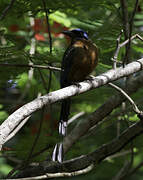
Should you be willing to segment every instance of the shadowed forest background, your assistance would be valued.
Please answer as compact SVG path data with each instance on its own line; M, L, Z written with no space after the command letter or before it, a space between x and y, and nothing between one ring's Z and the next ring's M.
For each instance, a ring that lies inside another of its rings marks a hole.
M84 29L88 34L90 38L97 46L99 50L99 63L92 75L97 76L111 69L118 67L126 67L126 65L141 58L143 53L143 44L142 40L143 34L143 2L136 0L129 1L125 0L114 0L110 1L104 0L77 0L79 1L71 0L27 0L0 0L0 125L8 118L7 117L22 106L30 102L36 98L59 89L60 87L59 83L61 60L70 40L60 32L77 28ZM139 117L134 111L132 105L124 99L114 105L121 97L117 90L107 84L105 86L97 88L76 96L72 97L72 101L70 118L72 118L68 128L68 133L72 134L74 130L84 126L84 122L96 113L99 108L103 108L103 112L107 110L107 115L91 127L75 141L67 151L65 156L65 160L89 154L106 144L119 137L124 130L128 130L130 126L140 121ZM18 172L20 165L26 162L26 165L42 162L51 159L51 154L55 144L61 140L58 134L58 123L60 111L60 100L33 113L27 122L15 135L15 136L4 144L0 153L0 179L7 176L10 171L12 175ZM96 165L92 171L84 175L69 178L65 177L62 179L67 179L112 180L126 179L133 180L142 180L143 174L143 139L142 130L129 140L126 145L120 148L116 152L109 155ZM124 89L130 96L141 111L143 110L143 84L134 80L143 77L143 72L139 71L130 76L121 78L114 82L118 86ZM121 47L118 53L116 54L118 46L127 39L128 43ZM109 113L107 107L113 107ZM18 167L13 172L12 169Z

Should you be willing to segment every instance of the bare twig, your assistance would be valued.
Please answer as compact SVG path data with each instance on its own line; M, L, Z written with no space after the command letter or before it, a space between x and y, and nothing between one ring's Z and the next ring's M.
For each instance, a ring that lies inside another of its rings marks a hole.
M28 164L30 159L31 159L32 155L33 151L34 153L34 148L35 148L37 143L40 136L41 131L43 122L44 117L43 119L44 115L44 112L45 108L44 108L43 107L40 121L40 123L37 134L32 145L32 147L25 163L26 164Z
M128 39L129 37L129 22L128 18L129 20L128 15L128 8L127 1L125 0L120 0L121 7L122 13L123 28L124 30L125 39Z
M129 36L130 31L129 24L128 9L128 4L126 3L129 3L125 0L120 0L121 8L122 12L122 16L123 26L124 32L125 40L130 39ZM129 54L128 43L126 46L126 53L123 60L123 68L126 62L127 65L129 58Z
M28 117L24 119L24 120L19 123L21 124L17 124L19 125L10 133L6 139L6 143L8 141L19 132L19 131L25 124L31 116L28 116Z
M75 115L71 118L68 120L68 125L79 118L80 117L84 115L86 113L82 111L82 112L79 113Z
M143 167L143 162L140 162L135 168L131 169L128 175L128 177L134 174L142 167Z
M15 67L28 68L33 68L46 69L57 71L61 71L61 68L59 68L51 66L35 65L31 64L6 64L0 63L0 66L7 67Z
M120 0L122 11L122 16L123 26L124 30L125 40L129 39L128 45L127 43L126 46L126 50L125 55L123 61L123 68L125 64L129 63L130 56L131 42L132 31L134 18L138 4L138 0L136 0L136 1L131 17L129 21L128 8L127 1L125 0Z
M44 0L42 0L45 13L46 19L48 30L49 40L50 50L50 54L52 54L52 41L51 30L49 20L49 15L48 17L49 12L49 8L47 11L46 5L46 1ZM48 89L47 87L49 93L51 85L52 79L52 71L49 71L49 78ZM48 64L51 65L51 63Z
M118 56L120 49L121 48L127 44L130 42L128 41L131 41L136 38L142 41L143 41L143 38L138 34L133 35L130 39L128 39L123 42L119 44L118 43L120 39L120 34L117 40L117 45L116 50L112 59L111 60L116 64L114 65L113 63L113 67L115 68L117 63L123 64L121 62L117 61Z
M8 12L10 8L11 9L15 1L16 0L11 0L10 4L4 9L0 17L0 21L1 19L2 21Z
M48 14L50 13L49 9L46 8L46 1L44 0L42 0L45 13L46 19L48 30L49 39L50 49L50 55L52 52L52 41L51 30L49 21L49 17Z
M125 150L127 151L122 151L110 156L105 159L106 161L107 159L107 161L112 159L117 158L124 156L125 156L131 153L131 150Z
M121 180L123 175L126 174L127 170L128 172L129 166L129 162L127 161L125 161L123 166L117 174L116 176L111 179L114 180Z
M133 12L132 11L132 15L129 22L129 44L128 42L126 52L125 56L125 60L127 58L128 59L127 63L128 63L130 56L131 44L131 40L133 25L134 18L137 8L138 4L138 0L136 0L136 1Z
M126 97L130 103L133 107L134 112L137 114L141 114L141 111L140 111L135 103L131 98L124 90L112 83L109 83L110 86L114 88Z
M112 58L113 62L113 69L116 69L117 65L117 59L120 48L119 44L120 46L120 41L123 31L122 29L121 31L118 38L117 37L116 46L116 50L114 54L114 57Z
M130 40L136 39L134 38L137 38L142 41L143 41L143 39L140 35L136 34L134 35L130 38ZM120 44L120 48L124 46L128 43L129 43L129 39L128 39L127 40Z

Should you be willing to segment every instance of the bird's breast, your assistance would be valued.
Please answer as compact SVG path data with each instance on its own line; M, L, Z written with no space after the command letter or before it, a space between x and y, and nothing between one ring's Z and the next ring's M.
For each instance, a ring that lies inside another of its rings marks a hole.
M98 60L97 53L97 49L95 45L94 46L91 42L83 41L78 41L72 46L74 46L76 50L76 54L74 58L73 63L69 76L69 80L73 82L83 81L86 77L87 76L93 71L97 64Z

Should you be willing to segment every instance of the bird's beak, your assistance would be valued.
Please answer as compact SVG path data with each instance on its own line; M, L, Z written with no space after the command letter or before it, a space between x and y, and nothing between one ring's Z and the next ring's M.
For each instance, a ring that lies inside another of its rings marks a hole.
M62 33L70 37L72 37L72 32L70 31L63 31Z

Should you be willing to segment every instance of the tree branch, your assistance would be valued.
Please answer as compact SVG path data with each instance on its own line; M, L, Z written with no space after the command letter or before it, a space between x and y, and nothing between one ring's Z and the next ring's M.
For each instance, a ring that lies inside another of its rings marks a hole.
M63 99L76 95L83 93L92 89L95 88L102 86L112 81L114 81L125 76L127 76L139 71L142 70L143 66L143 58L129 64L124 68L118 68L115 70L111 70L98 76L91 80L87 80L83 82L79 83L79 86L73 85L50 93L44 96L42 96L26 104L17 110L12 114L1 124L0 129L0 149L2 146L6 141L7 136L9 136L13 131L17 125L27 117L31 115L34 112L42 108L43 106L54 103Z
M42 175L46 173L68 172L79 171L77 170L83 169L91 165L92 164L94 164L95 167L97 165L106 158L119 151L124 147L132 140L142 133L143 131L143 123L142 121L138 121L138 122L132 125L123 132L119 135L121 136L115 138L115 139L108 143L103 145L91 153L87 154L88 155L83 155L79 157L68 161L64 161L62 164L55 162L45 162L36 167L29 167L13 177L14 178L26 177L37 176Z
M78 122L74 129L69 133L67 137L64 138L64 145L63 143L64 148L64 152L67 152L72 145L79 140L81 136L85 135L90 129L90 128L94 127L106 117L116 108L123 102L126 100L125 96L121 95L120 91L119 93L116 94L112 96L102 105L98 108L95 112L91 113L89 117L83 120ZM128 82L128 87L123 90L130 95L133 93L135 93L139 88L143 86L142 82L143 80L143 72L139 74L141 75L131 79L129 84Z
M12 9L13 3L14 5L15 0L11 0L10 4L4 9L0 17L0 21L1 19L2 21L8 12L11 7Z
M79 176L77 175L85 174L92 170L94 167L94 165L92 164L87 167L81 170L80 170L73 172L69 172L55 173L47 173L43 175L34 177L22 178L20 178L20 180L35 180L46 179L53 178L66 177ZM19 179L14 179L14 180L18 180ZM8 178L7 180L9 180Z
M140 114L141 112L138 108L134 101L132 99L125 91L114 84L113 83L109 83L110 86L114 88L125 96L133 107L133 109L136 114Z
M0 63L0 66L7 67L15 67L28 68L33 68L46 69L57 71L61 71L61 68L50 66L37 65L29 64L6 64Z

